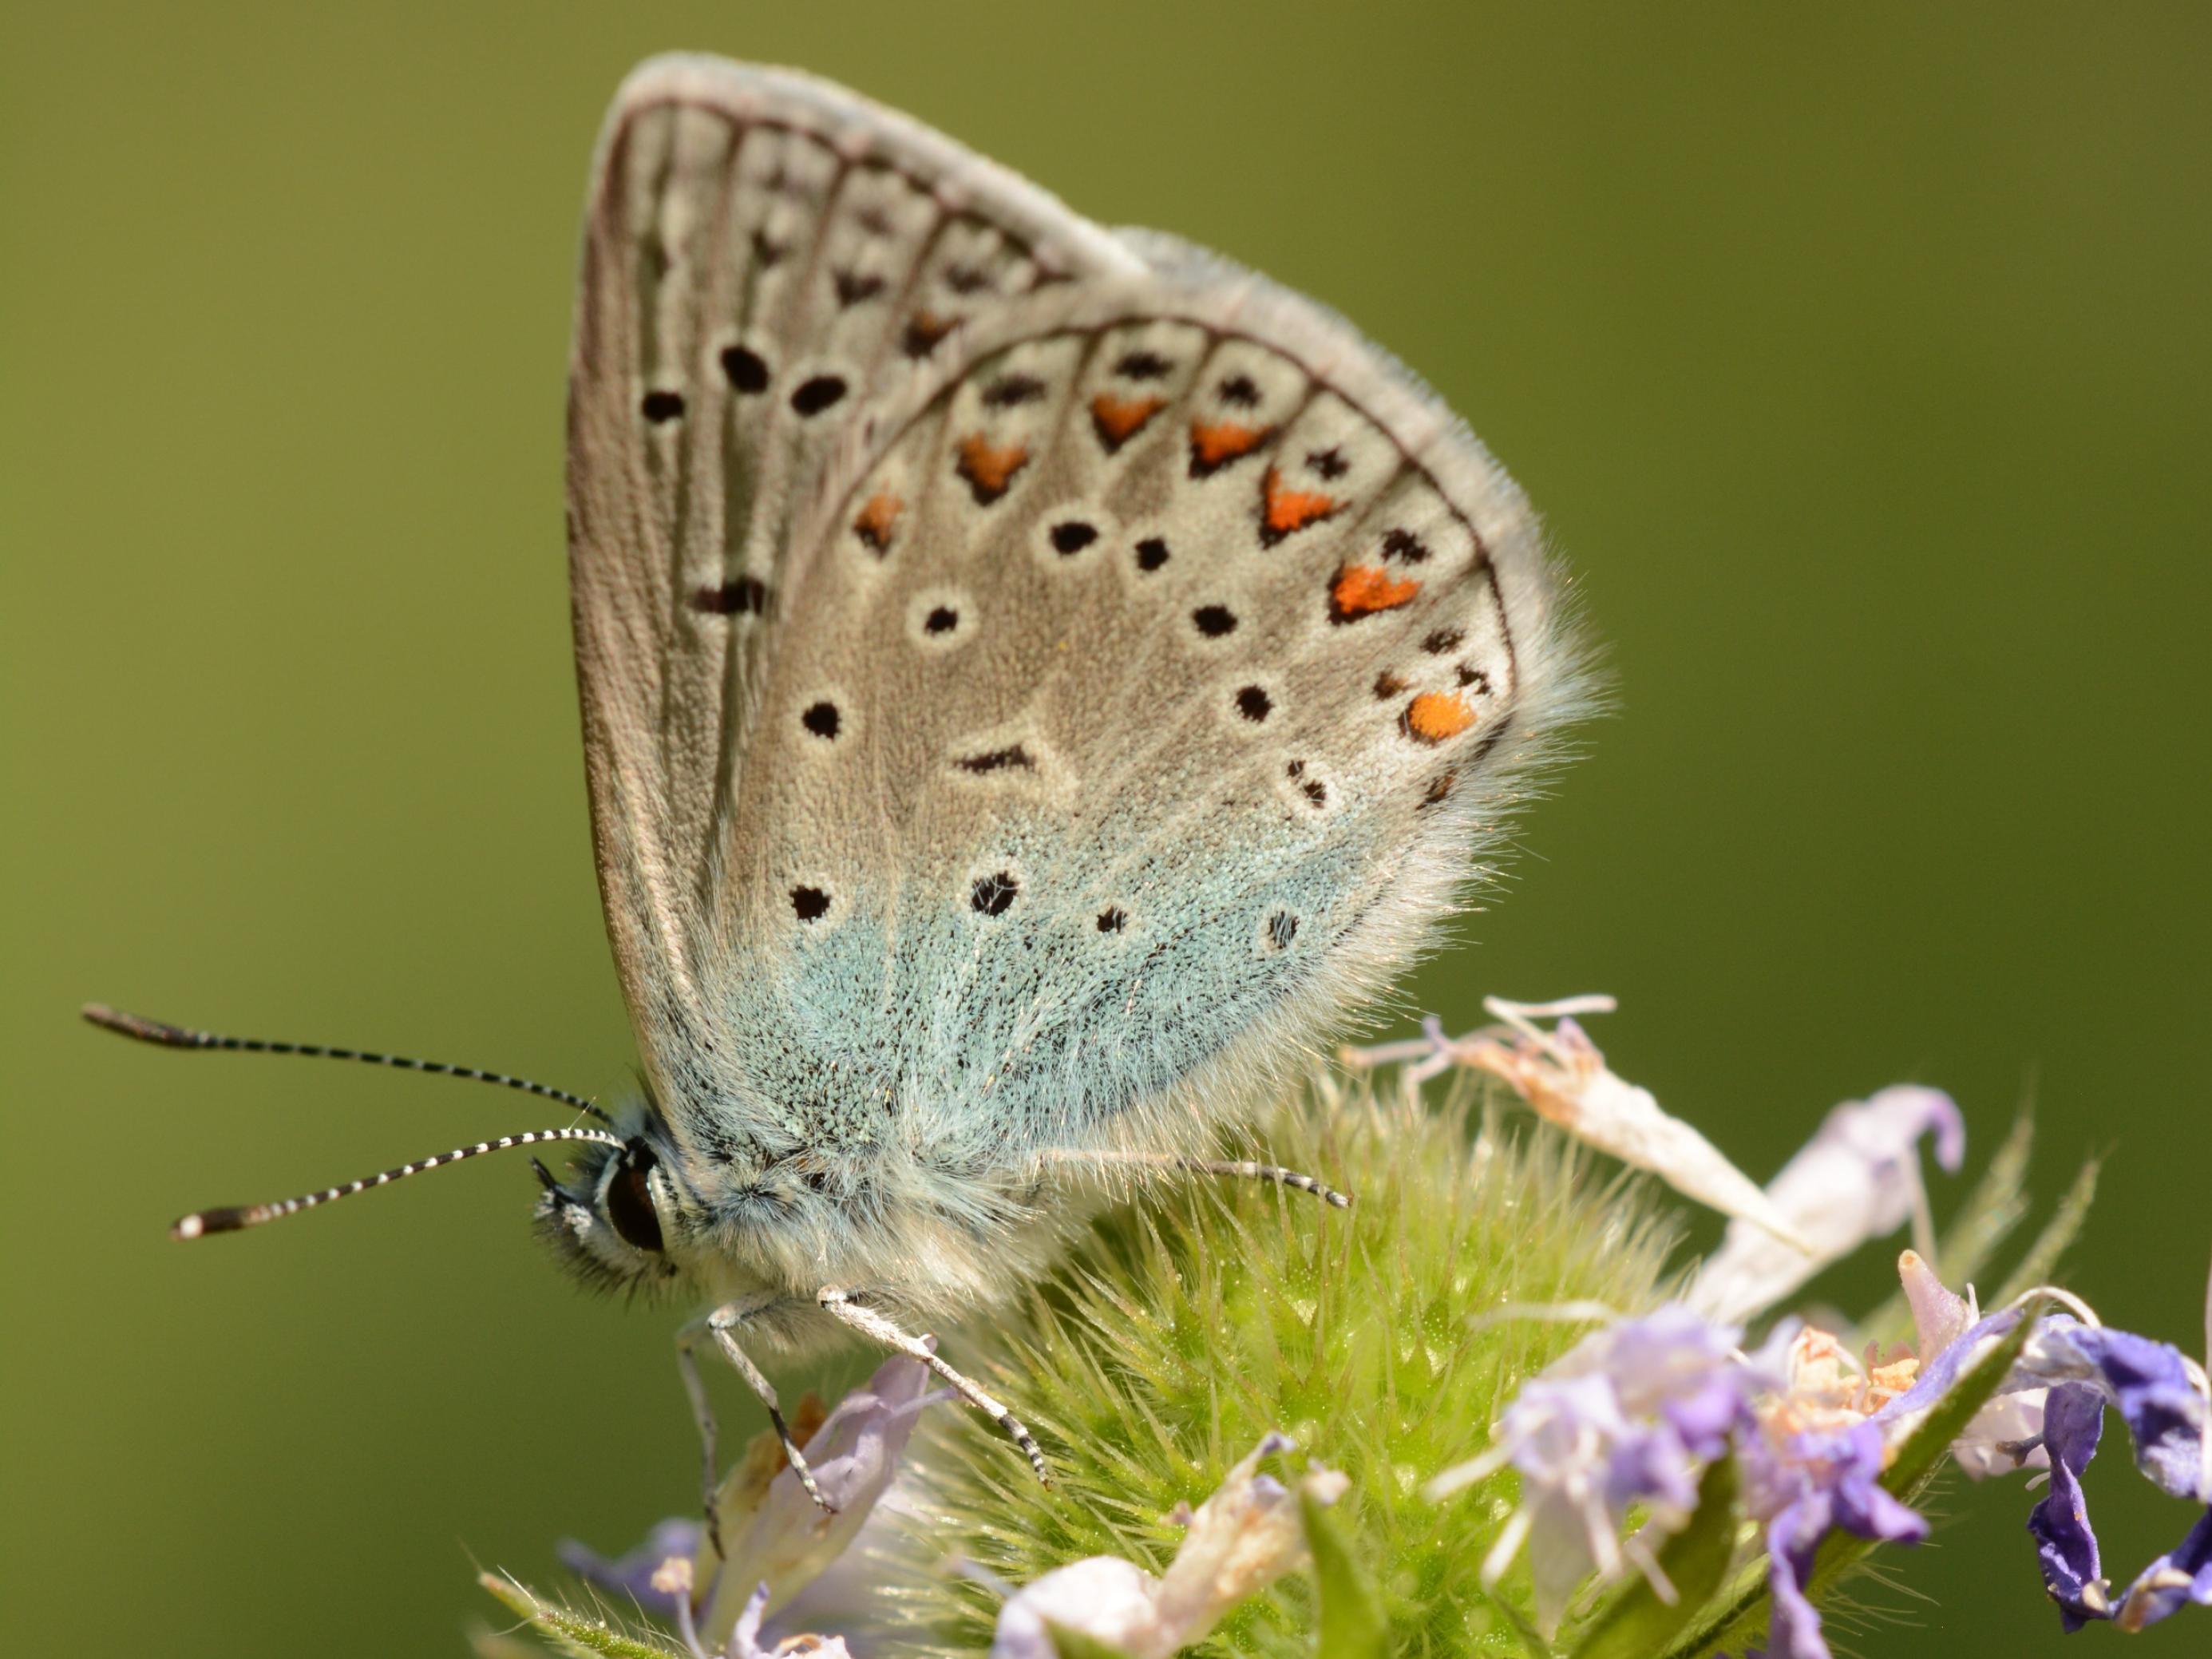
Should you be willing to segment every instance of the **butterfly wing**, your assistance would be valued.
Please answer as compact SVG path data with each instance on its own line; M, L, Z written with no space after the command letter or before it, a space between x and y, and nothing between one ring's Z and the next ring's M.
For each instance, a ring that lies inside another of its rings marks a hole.
M787 571L788 633L765 678L750 769L737 781L708 1000L729 1011L730 1057L815 1158L896 1142L926 1170L983 1172L1053 1146L1192 1146L1208 1121L1404 963L1497 835L1546 736L1574 710L1582 682L1526 500L1460 422L1341 322L1310 302L1164 238L1144 239L1145 275L1048 291L980 323L832 473Z
M714 910L726 809L746 771L798 516L811 506L822 465L856 415L949 348L963 326L1048 282L1136 269L1129 249L1028 184L896 114L804 75L700 58L665 58L642 65L618 93L600 139L586 220L569 387L568 515L574 627L596 848L607 924L648 1072L665 1096L687 1092L673 1070L711 1028L700 984L702 919Z

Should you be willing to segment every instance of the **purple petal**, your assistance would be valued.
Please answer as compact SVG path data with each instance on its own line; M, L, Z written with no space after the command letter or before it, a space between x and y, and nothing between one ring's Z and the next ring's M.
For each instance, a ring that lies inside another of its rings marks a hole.
M1928 1534L1926 1521L1879 1486L1885 1450L1881 1429L1869 1419L1837 1433L1803 1433L1791 1437L1778 1455L1759 1455L1755 1441L1747 1447L1754 1481L1754 1504L1768 1509L1769 1585L1772 1601L1770 1659L1829 1659L1817 1612L1804 1592L1819 1545L1837 1527L1872 1540L1918 1542Z
M1771 1601L1767 1659L1831 1659L1831 1651L1822 1633L1820 1616L1805 1593L1819 1543L1828 1528L1828 1506L1823 1496L1809 1492L1800 1504L1790 1506L1774 1517L1768 1528L1769 1586Z
M2192 1384L2185 1359L2173 1346L2108 1328L2084 1326L2063 1316L2045 1321L2031 1342L2025 1362L2053 1382L2075 1382L2094 1386L2118 1409L2131 1435L2137 1468L2170 1495L2190 1499L2212 1498L2202 1487L2205 1400Z
M2123 1601L2118 1620L2123 1628L2134 1632L2165 1619L2189 1601L2212 1607L2212 1508L2208 1508L2178 1548L2152 1563L2130 1586Z
M2089 1522L2080 1476L2094 1455L2101 1433L2105 1401L2094 1389L2079 1383L2053 1387L2045 1401L2045 1441L2051 1463L2049 1490L2031 1512L2027 1528L2036 1540L2045 1591L2059 1607L2064 1628L2071 1632L2088 1620L2111 1619L2112 1611L2103 1583L2098 1543Z
M1912 1387L1880 1408L1870 1420L1890 1426L1931 1410L1954 1387L1962 1371L1980 1358L1988 1343L2009 1333L2022 1315L2020 1308L2006 1308L1982 1320L1931 1358L1924 1358ZM2041 1380L2024 1373L2017 1365L1997 1391L2001 1393L2041 1386Z

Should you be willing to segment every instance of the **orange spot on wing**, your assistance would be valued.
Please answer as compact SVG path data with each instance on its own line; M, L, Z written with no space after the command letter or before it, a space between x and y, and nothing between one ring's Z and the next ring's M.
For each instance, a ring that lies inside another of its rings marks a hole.
M887 492L878 492L863 505L852 525L853 531L864 544L879 555L888 552L897 520L903 508L903 502L898 497Z
M1273 427L1255 427L1230 421L1212 422L1192 422L1190 474L1195 477L1203 477L1252 453L1273 435Z
M1031 459L1026 446L1018 441L995 446L979 432L962 439L958 444L957 471L969 484L978 505L988 505L1003 497L1015 476Z
M1329 612L1332 622L1341 625L1376 613L1394 610L1410 603L1421 589L1419 579L1397 577L1382 566L1347 565L1340 568L1329 587Z
M1459 693L1428 692L1414 696L1401 716L1401 726L1408 735L1425 744L1436 744L1464 732L1475 722L1475 712L1471 703Z
M1164 406L1164 398L1156 396L1126 398L1103 392L1094 398L1091 406L1093 425L1101 443L1109 453L1117 451Z
M1260 538L1263 545L1270 547L1291 534L1332 516L1340 510L1343 503L1337 498L1321 492L1283 489L1279 469L1270 466L1262 483L1262 519Z

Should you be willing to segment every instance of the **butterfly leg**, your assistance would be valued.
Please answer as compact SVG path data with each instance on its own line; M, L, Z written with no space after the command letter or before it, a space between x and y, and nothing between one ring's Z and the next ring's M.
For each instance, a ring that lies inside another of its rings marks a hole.
M923 1363L964 1400L990 1417L1024 1453L1042 1484L1051 1485L1050 1476L1040 1448L1026 1427L1003 1405L971 1380L937 1356L927 1339L910 1335L882 1315L860 1304L853 1293L834 1286L824 1286L817 1295L822 1309L859 1333L884 1346Z
M1058 1151L1048 1155L1057 1161L1138 1167L1173 1167L1189 1172L1271 1182L1316 1196L1332 1207L1348 1208L1352 1203L1352 1196L1330 1187L1314 1177L1285 1167L1248 1160L1202 1159L1170 1155Z
M681 1328L677 1339L679 1369L702 1438L703 1504L707 1528L718 1558L723 1554L717 1510L720 1475L717 1454L718 1425L694 1352L702 1337L710 1337L764 1406L793 1473L805 1492L823 1510L833 1513L782 1416L774 1387L736 1341L732 1329L781 1297L767 1294L727 1304Z

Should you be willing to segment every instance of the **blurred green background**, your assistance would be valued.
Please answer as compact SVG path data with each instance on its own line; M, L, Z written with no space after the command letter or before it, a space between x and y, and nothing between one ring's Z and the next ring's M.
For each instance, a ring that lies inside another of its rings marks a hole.
M526 1167L494 1164L255 1238L181 1249L163 1228L195 1204L272 1197L552 1115L489 1090L301 1063L156 1054L78 1026L85 997L229 1030L397 1048L616 1091L630 1054L592 881L568 653L561 514L561 398L577 208L600 109L634 59L676 45L805 65L915 112L1113 222L1157 222L1335 303L1435 381L1524 482L1584 583L1620 702L1528 830L1510 890L1412 985L1412 1001L1471 1024L1481 995L1619 994L1598 1034L1615 1062L1764 1177L1834 1102L1909 1077L1954 1091L1986 1152L2024 1097L2039 1103L2045 1199L2094 1151L2112 1162L2072 1282L2114 1322L2198 1347L2212 1232L2207 1100L2206 637L2212 614L2212 12L2200 6L1737 7L540 4L12 7L0 38L0 513L4 513L4 1043L10 1072L0 1591L11 1650L206 1655L459 1653L473 1560L544 1576L559 1534L617 1547L690 1500L693 1439L668 1352L672 1318L584 1299L538 1259ZM1856 1645L1884 1655L2062 1651L2036 1582L2020 1486L1949 1490L1948 1522ZM2125 1577L2187 1523L2111 1453L2092 1478L2112 1570ZM1886 1279L1874 1259L1820 1288L1862 1305ZM2207 1621L2182 1617L2142 1650L2203 1651Z

